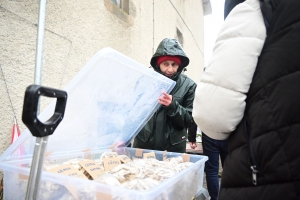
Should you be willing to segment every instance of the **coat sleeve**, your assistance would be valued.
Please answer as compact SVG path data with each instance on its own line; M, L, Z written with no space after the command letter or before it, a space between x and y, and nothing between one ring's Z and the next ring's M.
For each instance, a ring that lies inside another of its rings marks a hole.
M258 0L246 0L245 2L238 5L232 10L226 19L220 31L214 47L214 50L206 70L201 77L200 82L197 86L194 103L193 118L201 130L211 138L221 140L226 139L239 123L243 117L246 103L245 102L246 96L249 89L259 56L261 52L266 36L266 31Z
M194 120L193 120L192 116L193 104L195 93L196 85L194 82L189 88L186 94L185 94L183 103L181 106L174 98L170 106L166 107L164 107L168 117L174 127L177 129L189 128L192 124Z
M196 142L197 130L197 125L195 123L194 121L190 128L188 128L188 141L191 142Z

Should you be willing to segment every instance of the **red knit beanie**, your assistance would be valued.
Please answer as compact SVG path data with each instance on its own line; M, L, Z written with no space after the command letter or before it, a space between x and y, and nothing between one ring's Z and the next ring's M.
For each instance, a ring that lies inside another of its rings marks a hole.
M170 56L167 55L163 56L159 56L157 59L157 65L159 66L163 61L167 60L171 60L177 62L180 66L181 64L181 60L180 56Z

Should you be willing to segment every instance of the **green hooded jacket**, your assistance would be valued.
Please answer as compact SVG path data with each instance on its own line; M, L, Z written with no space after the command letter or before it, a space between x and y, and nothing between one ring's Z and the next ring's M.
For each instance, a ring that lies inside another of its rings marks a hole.
M181 56L181 64L178 70L178 73L171 77L172 80L176 81L176 85L170 94L173 98L172 103L168 107L162 106L158 109L140 132L134 139L133 147L137 148L159 150L165 150L173 152L185 152L186 148L187 129L192 125L193 121L192 114L194 95L196 87L196 83L185 75L181 73L185 67L189 64L189 59L184 52L181 46L176 39L171 39L165 38L159 45L150 62L155 71L162 74L162 73L157 65L157 58L164 55Z

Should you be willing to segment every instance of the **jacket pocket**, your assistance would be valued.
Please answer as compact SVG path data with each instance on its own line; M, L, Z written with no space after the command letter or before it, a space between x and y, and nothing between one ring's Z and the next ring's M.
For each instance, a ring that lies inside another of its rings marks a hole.
M179 131L174 131L174 132L170 134L170 143L173 145L180 144L178 143L186 142L187 136L187 134L186 129L183 129Z
M148 142L150 138L151 134L151 132L147 131L144 127L137 136L140 137L138 138L144 142Z

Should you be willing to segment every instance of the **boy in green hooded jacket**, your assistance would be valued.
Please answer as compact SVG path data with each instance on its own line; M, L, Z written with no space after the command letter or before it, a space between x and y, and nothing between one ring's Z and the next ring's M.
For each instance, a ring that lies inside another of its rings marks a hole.
M192 125L193 121L192 114L194 95L196 87L196 83L192 80L182 73L183 69L188 66L189 60L179 42L175 39L164 38L160 43L155 53L151 59L150 63L155 71L177 82L170 94L163 92L161 97L158 99L160 104L162 105L154 114L137 136L135 137L133 145L134 148L150 149L163 151L164 150L183 153L186 151L186 145L187 129Z

